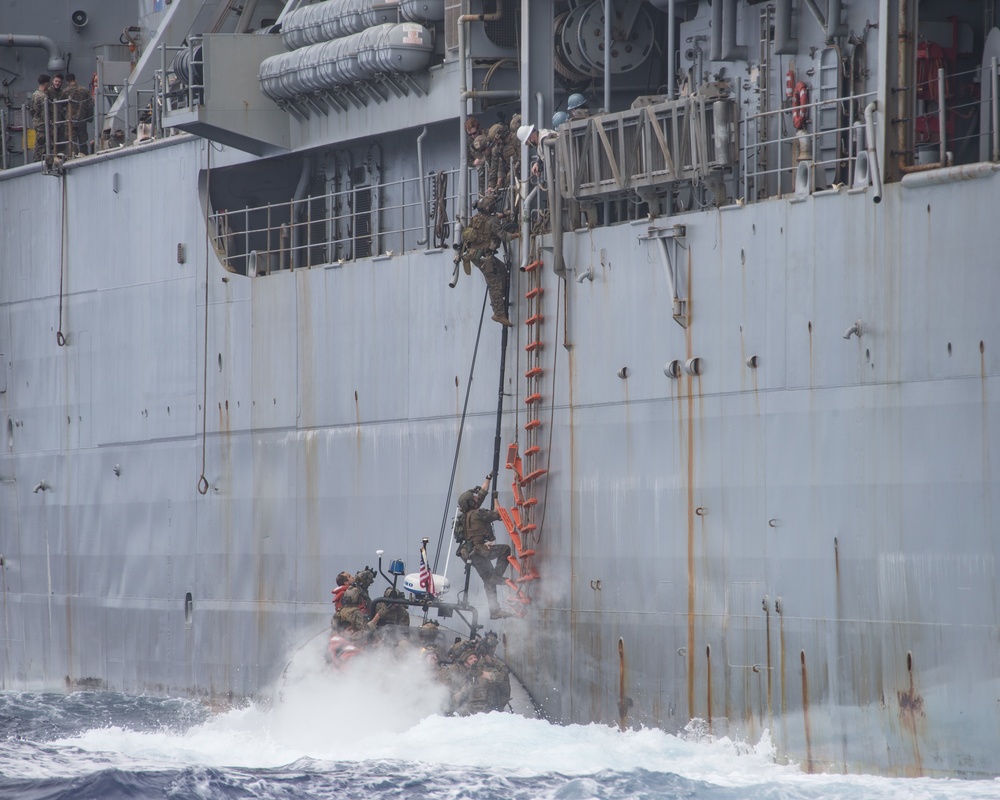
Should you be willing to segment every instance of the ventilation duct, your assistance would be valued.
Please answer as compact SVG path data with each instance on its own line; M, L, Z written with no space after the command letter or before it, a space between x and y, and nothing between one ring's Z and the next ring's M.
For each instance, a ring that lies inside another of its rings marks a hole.
M66 70L66 60L59 48L53 40L47 37L35 35L0 34L0 46L13 47L26 47L43 48L47 50L48 56L47 69L51 71Z

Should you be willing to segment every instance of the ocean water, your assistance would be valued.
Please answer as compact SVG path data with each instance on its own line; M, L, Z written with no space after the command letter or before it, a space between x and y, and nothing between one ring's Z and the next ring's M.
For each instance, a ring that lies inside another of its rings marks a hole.
M345 672L287 675L272 697L237 709L213 710L198 701L107 693L0 693L0 797L21 800L101 800L165 798L293 800L300 798L342 800L394 799L585 800L592 798L673 798L717 800L815 800L830 798L861 800L1000 798L1000 782L804 774L796 765L777 764L767 735L753 743L709 738L695 731L678 737L655 730L620 731L603 725L554 725L540 719L500 712L461 718L438 714L442 697L422 664L373 665L356 658Z

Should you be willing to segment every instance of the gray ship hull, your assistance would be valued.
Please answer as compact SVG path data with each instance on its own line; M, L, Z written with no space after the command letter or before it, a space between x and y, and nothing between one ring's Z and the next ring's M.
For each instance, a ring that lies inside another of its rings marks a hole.
M767 731L780 755L813 770L944 776L1000 775L1000 627L995 558L1000 489L992 465L1000 423L996 251L996 161L914 170L894 181L798 188L789 156L801 143L778 136L776 186L759 170L756 193L697 209L701 186L671 190L672 211L537 236L542 290L528 303L534 272L512 270L512 328L505 352L477 271L451 289L454 230L435 248L400 210L406 242L298 266L283 248L268 274L238 274L229 246L250 264L250 230L224 229L225 208L263 206L283 181L301 203L313 154L383 132L384 142L358 144L391 209L394 182L412 178L416 128L396 131L401 108L433 130L422 154L433 169L455 168L457 70L449 59L428 78L395 87L406 97L338 118L334 111L293 126L290 148L310 149L300 179L293 160L259 158L189 134L102 152L45 172L37 164L0 171L0 592L0 690L81 687L238 699L270 694L293 652L328 627L335 575L385 557L414 561L422 537L455 588L465 582L447 528L458 493L482 481L494 461L500 368L504 366L500 504L513 505L512 471L502 469L508 442L526 446L528 412L541 423L535 434L536 580L522 582L525 616L492 623L503 634L503 655L545 715L555 721L698 730L757 742ZM881 125L892 122L891 86L872 56ZM331 198L365 160L337 151ZM733 188L749 187L748 144L740 166L724 165ZM709 9L693 2L683 25L707 31ZM514 263L531 262L524 235L511 244ZM486 600L474 575L468 599L486 615ZM880 42L899 32L882 15ZM325 220L332 243L343 220ZM757 24L741 4L744 29Z
M687 330L673 323L663 268L632 225L567 235L571 264L594 269L594 281L567 282L569 315L547 320L545 359L553 399L540 414L552 431L539 571L528 617L506 622L507 659L553 719L681 727L695 716L714 732L755 739L768 729L780 750L815 768L974 774L992 771L997 742L992 710L981 701L996 692L997 622L993 530L997 496L990 460L998 427L990 303L1000 280L989 267L992 178L919 190L890 186L881 205L844 193L685 216L692 314ZM404 555L439 528L480 312L482 282L464 279L449 293L450 256L404 255L372 264L287 272L256 283L209 263L208 370L204 371L205 296L203 226L194 197L204 143L191 140L70 170L65 180L72 217L60 304L59 236L38 237L27 222L4 231L7 443L3 456L4 654L0 682L5 689L94 682L112 689L240 696L261 693L279 674L291 649L327 624L329 586L339 568L372 560L375 548ZM457 473L459 490L488 469L493 435L500 327L486 324ZM180 209L122 239L118 213L87 214L107 202L154 214L145 182L111 188L113 175L139 159L154 185ZM5 218L45 217L60 204L61 180L25 174L2 182ZM668 378L665 363L701 357L701 375ZM207 374L207 432L201 436L203 374ZM517 413L504 416L504 439L515 439ZM209 492L197 494L203 448ZM186 264L173 259L179 241L189 248ZM545 274L553 306L561 286ZM857 318L863 335L842 337ZM512 346L508 375L519 374Z

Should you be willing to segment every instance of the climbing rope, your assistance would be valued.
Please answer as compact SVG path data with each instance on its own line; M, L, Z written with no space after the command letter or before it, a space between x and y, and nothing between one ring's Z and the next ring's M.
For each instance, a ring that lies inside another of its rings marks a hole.
M210 185L210 157L212 146L210 142L206 141L206 191L205 214L205 293L203 369L202 437L201 472L197 485L198 492L203 496L208 492L209 484L205 475L206 465L207 415L207 378L208 346L209 266L209 247L210 243L209 220L209 212L211 204Z
M450 234L450 227L447 221L446 203L447 199L447 173L442 170L436 175L434 209L434 247L443 248L447 246L447 240Z
M497 484L499 476L499 467L501 447L501 437L506 359L509 334L508 326L502 326L500 366L499 375L497 413L495 431L495 439L492 465L493 483L493 491L497 491ZM504 259L507 266L507 275L504 294L505 308L509 314L511 279L510 271L511 259L509 242L504 242ZM491 509L496 506L491 492Z
M60 260L59 301L59 316L56 337L58 347L66 346L66 339L62 331L64 292L64 276L66 264L67 252L66 246L68 235L67 204L67 186L65 172L61 176L61 227Z
M437 572L438 566L449 514L451 500L466 417L480 341L488 296L488 287L483 300L478 330L472 359L458 435L448 489L433 565L432 571Z

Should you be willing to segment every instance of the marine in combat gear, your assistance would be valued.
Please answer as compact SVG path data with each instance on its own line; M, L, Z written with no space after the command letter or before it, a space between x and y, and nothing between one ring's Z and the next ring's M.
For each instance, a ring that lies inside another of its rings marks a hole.
M67 84L65 91L65 96L68 103L68 116L71 123L73 154L89 154L89 138L87 128L89 122L94 112L93 98L87 88L80 86L77 82L75 74L68 72L66 76Z
M367 591L374 579L376 574L369 566L353 575L347 572L340 573L337 579L338 589L334 590L336 611L331 623L334 627L356 633L376 629L384 613L381 609L371 616L371 599Z
M465 530L465 540L458 554L476 569L483 582L492 620L512 616L509 612L501 610L497 597L496 586L505 582L505 575L511 550L509 546L496 544L491 524L502 518L493 508L485 509L481 507L487 495L490 482L494 476L490 473L482 484L463 493L458 500L459 510L464 514Z
M477 202L477 212L463 230L458 256L461 260L466 274L471 274L471 265L475 264L482 272L487 285L493 314L492 319L507 327L513 326L507 315L507 284L509 277L509 268L506 262L496 256L496 252L502 243L510 240L516 225L504 215L494 213L497 199L491 195L485 195Z
M46 74L39 74L38 79L38 86L31 97L29 105L35 137L33 156L36 162L44 160L49 140L49 130L52 125L52 115L49 92L51 77Z
M402 604L391 604L381 603L377 606L381 615L380 625L391 625L410 626L410 616L407 606ZM382 595L387 598L403 600L405 595L402 592L389 586Z
M457 639L447 653L448 664L441 670L440 677L451 692L450 713L460 715L501 711L507 707L511 697L509 669L495 654L498 637L492 630L483 637L475 637L467 640Z

